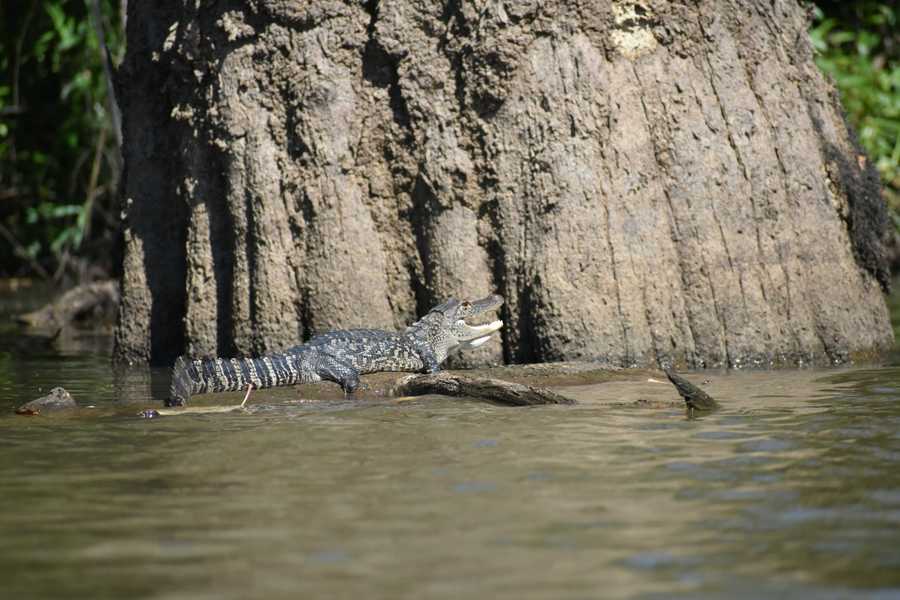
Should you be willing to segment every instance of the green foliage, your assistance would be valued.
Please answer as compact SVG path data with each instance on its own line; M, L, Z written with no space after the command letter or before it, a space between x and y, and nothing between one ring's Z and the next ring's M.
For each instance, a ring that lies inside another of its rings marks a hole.
M822 70L833 77L840 91L843 104L851 121L857 130L861 143L874 161L883 180L896 193L900 188L900 61L898 57L897 27L900 11L894 2L887 0L868 0L860 2L820 2L815 11L815 22L810 34L813 45L817 52L816 62Z
M100 45L90 17L92 0L21 0L0 5L0 21L3 35L0 39L0 229L0 275L39 274L49 276L62 273L75 257L108 258L117 225L115 201L120 161L107 100L107 88ZM101 18L108 48L114 57L122 55L124 40L120 25L118 1L100 0Z

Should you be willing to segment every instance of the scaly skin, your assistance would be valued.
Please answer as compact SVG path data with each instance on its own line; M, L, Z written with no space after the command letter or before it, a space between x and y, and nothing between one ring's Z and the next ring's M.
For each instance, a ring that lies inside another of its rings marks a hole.
M193 394L242 390L251 385L256 389L328 380L338 383L348 395L358 387L360 374L389 371L414 372L436 372L452 350L459 347L476 347L484 343L502 327L502 320L480 326L469 326L464 319L495 310L503 303L502 297L494 295L473 302L450 300L434 308L424 317L401 333L367 329L333 331L314 337L306 343L278 353L257 358L224 358L189 360L182 357L175 362L169 400L165 401L168 406L184 405Z

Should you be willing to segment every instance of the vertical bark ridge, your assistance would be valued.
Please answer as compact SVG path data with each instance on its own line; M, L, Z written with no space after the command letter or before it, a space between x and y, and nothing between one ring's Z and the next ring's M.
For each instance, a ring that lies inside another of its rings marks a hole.
M709 44L705 44L702 53L702 63L706 71L704 75L715 102L728 144L736 165L736 170L742 180L750 212L741 221L751 221L754 229L755 249L746 244L741 256L747 256L747 263L753 262L757 270L754 275L762 289L767 275L760 240L760 228L756 213L755 198L758 192L741 149L735 129L741 126L734 123L738 115L752 114L752 110L743 105L744 82L732 77L731 82L740 84L728 99L720 90L717 81L727 73L738 70L742 58L732 52L730 33L717 25L717 21L713 17L713 25L716 29L716 48L711 52L715 55L716 65L714 66ZM736 275L741 295L741 324L734 328L739 336L745 327L759 327L773 322L768 303L764 297L748 305L743 281L744 273L743 267ZM727 237L714 207L713 212L732 271L734 267L727 245ZM709 41L712 37L703 22L704 17L700 15L697 22L702 39ZM751 129L743 128L741 140L750 140ZM765 335L771 339L771 333L767 331ZM750 260L755 251L755 261ZM739 354L746 354L741 347ZM708 127L715 127L707 121ZM737 244L742 239L738 235ZM752 306L754 315L749 311ZM729 226L729 235L733 229Z
M129 363L171 363L184 346L183 320L185 308L185 241L187 233L185 209L177 200L176 179L171 176L177 169L177 140L188 134L182 124L170 118L177 100L172 94L160 99L156 93L171 81L172 74L148 52L134 52L127 55L117 74L117 82L123 90L119 98L124 111L122 125L125 144L122 151L124 167L122 188L124 243L122 295L115 337L115 354L118 360ZM168 55L167 32L153 25L155 19L169 15L178 9L173 3L156 6L134 6L129 11L127 37L136 47L160 49ZM147 127L148 121L159 127Z
M783 87L781 81L775 77L761 56L784 56L784 48L771 37L772 26L767 19L755 25L769 37L762 45L759 40L761 34L746 36L739 27L732 31L736 41L735 52L749 89L755 102L751 110L760 115L766 126L754 131L753 138L761 138L754 151L768 159L752 163L750 180L753 186L753 218L756 225L758 252L763 264L768 264L771 256L780 274L765 270L769 291L767 303L776 311L784 314L785 327L797 352L808 360L819 351L827 355L825 346L817 336L801 336L801 330L815 332L817 328L810 326L813 319L807 305L802 303L795 304L792 297L790 267L787 262L784 250L786 243L798 248L802 241L791 218L784 219L782 215L791 213L793 203L788 168L782 155L792 156L791 150L785 152L784 137L789 129L772 110L778 105L778 99L771 96L771 91ZM764 239L758 224L764 217L772 223ZM765 216L772 213L776 204L782 207L776 214L776 220ZM757 196L765 197L767 193L771 198L758 206ZM778 181L778 187L767 186L772 178ZM773 240L775 245L763 243L763 239ZM783 73L776 72L781 78L785 79ZM757 20L753 15L749 22ZM819 347L814 347L818 339Z
M218 345L217 316L218 301L211 303L206 298L217 296L217 290L211 293L204 288L209 285L216 286L218 282L214 274L212 250L210 236L210 219L209 208L199 197L197 202L191 202L187 240L186 244L188 249L186 280L187 295L185 321L185 339L187 354L195 356L211 356L215 354Z
M186 245L187 268L186 273L186 312L184 321L186 352L194 356L226 355L233 350L228 343L231 339L231 291L233 271L232 258L234 240L222 189L220 183L220 159L215 151L195 142L191 139L185 148L184 159L188 167L187 181L179 200L184 202L190 212Z
M236 191L245 189L246 169L242 167L242 158L248 151L246 139L243 135L231 141L226 173L227 186L226 195L227 210L233 227L234 243L232 250L232 258L234 266L230 312L232 316L232 331L230 332L236 353L243 355L252 355L253 329L251 285L251 269L254 263L252 257L253 247L251 219L252 215L244 197Z
M626 364L630 361L632 353L630 349L628 337L628 324L627 317L623 309L619 278L617 271L615 250L612 243L610 212L607 199L603 206L603 211L606 233L607 250L608 254L615 295L617 315L622 327L622 339L624 347L624 360Z
M714 296L714 288L706 258L707 249L699 238L699 228L694 216L702 205L693 200L694 196L705 197L692 191L690 186L697 187L690 179L679 181L677 173L673 173L673 163L677 161L678 147L687 144L685 140L677 141L669 124L674 121L661 90L657 86L653 95L648 89L640 73L639 65L632 65L635 78L644 94L641 100L645 118L657 134L653 135L653 154L665 178L666 198L678 238L673 244L674 250L679 259L684 302L689 312L689 325L696 352L704 357L702 361L704 366L720 366L726 354L724 340L721 335L722 318ZM654 69L650 75L656 79L658 70L667 68L664 63L654 60L645 67ZM647 107L647 99L655 100L661 115L652 115ZM676 207L675 197L691 212L680 217ZM666 140L665 145L659 145L659 140ZM699 268L693 263L701 263ZM696 257L691 261L688 256Z
M641 113L648 136L648 142L653 159L662 179L662 194L665 199L670 246L675 257L679 275L677 279L679 283L678 294L683 311L683 320L680 312L673 310L673 322L677 323L682 320L686 323L691 345L682 358L689 366L703 366L704 359L695 362L698 351L698 336L694 331L702 326L697 323L696 312L701 305L691 297L692 284L689 280L689 263L682 246L682 241L686 236L681 229L670 191L671 177L670 165L661 157L668 154L672 144L671 132L666 129L670 119L664 104L660 102L663 118L659 119L652 118L647 106L648 91L636 66L632 64L631 69L638 88ZM673 362L678 361L673 342ZM657 356L656 359L659 363L664 358ZM686 203L690 206L690 198L685 198Z
M680 285L679 290L680 297L683 305L687 304L687 292L689 285L686 278L688 271L686 265L687 260L680 247L679 242L681 235L678 231L674 207L667 189L665 193L668 211L670 231L673 239L673 246L678 262L680 273L678 280ZM694 322L693 309L685 307L686 322L691 344L689 351L686 351L683 358L687 365L694 367L705 366L705 359L698 357L698 345ZM673 311L673 320L677 322L680 315ZM675 352L673 346L673 355L678 356Z

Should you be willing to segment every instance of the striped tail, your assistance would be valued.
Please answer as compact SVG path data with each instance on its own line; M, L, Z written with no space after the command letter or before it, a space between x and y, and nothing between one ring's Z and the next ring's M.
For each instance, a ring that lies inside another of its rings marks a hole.
M173 371L169 397L166 402L167 407L185 405L192 395L197 394L244 390L251 384L256 389L295 384L309 380L300 369L300 353L288 352L284 354L271 355L259 358L220 358L192 360L180 357L176 360Z

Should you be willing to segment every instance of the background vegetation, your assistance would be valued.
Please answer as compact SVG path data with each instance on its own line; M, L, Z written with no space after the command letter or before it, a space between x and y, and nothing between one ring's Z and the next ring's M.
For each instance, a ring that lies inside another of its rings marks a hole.
M0 214L0 276L28 276L48 279L83 278L92 265L109 272L115 268L114 250L119 230L116 194L121 166L97 30L101 22L113 60L121 58L124 48L120 7L117 0L18 0L0 3ZM100 23L91 14L97 9Z
M895 226L900 230L900 115L900 34L898 30L898 18L900 11L896 2L885 0L866 0L853 2L839 1L820 1L815 8L815 21L810 33L813 44L818 53L817 64L825 72L833 77L841 93L843 104L862 144L878 168L885 186L885 195L891 205Z
M83 279L93 271L116 275L120 229L117 190L121 166L117 143L118 135L104 71L104 55L97 36L101 28L114 65L124 53L123 0L17 0L0 3L0 266L0 277L36 277L44 279ZM811 35L819 66L836 80L851 121L882 176L898 229L900 216L900 62L898 58L898 9L894 0L817 1Z

